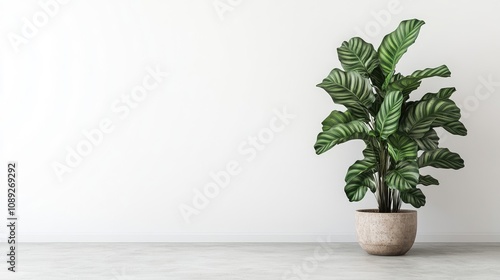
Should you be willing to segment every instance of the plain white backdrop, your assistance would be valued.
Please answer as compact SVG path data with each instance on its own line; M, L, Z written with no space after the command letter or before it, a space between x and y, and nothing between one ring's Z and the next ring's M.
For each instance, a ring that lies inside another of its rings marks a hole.
M343 191L345 171L352 163L361 157L362 144L357 142L344 144L320 156L315 155L313 147L321 122L336 107L327 94L315 86L335 67L340 67L335 50L343 41L355 36L362 36L377 47L385 34L393 31L402 19L418 18L426 21L416 42L400 62L398 71L408 75L415 70L447 64L453 74L451 78L426 80L414 96L451 86L458 88L453 99L462 107L463 121L470 131L468 137L446 136L441 145L461 154L467 164L464 170L428 170L441 181L441 186L423 187L428 204L419 210L419 241L500 241L498 163L500 156L498 127L500 82L500 26L497 21L500 4L496 1L319 1L210 0L132 1L4 1L0 2L0 155L5 171L0 171L0 182L6 182L6 162L15 159L19 164L19 241L316 241L319 236L330 236L331 241L355 241L354 209L377 207L371 193L361 203L349 203ZM225 188L214 188L211 172L225 183ZM235 174L225 177L220 173L229 163ZM0 209L6 210L6 191L0 193ZM192 210L188 223L179 208ZM80 159L71 153L79 148L87 154ZM213 198L199 199L206 187ZM108 126L107 132L97 133L103 120ZM94 143L90 145L83 131L94 135ZM1 226L0 237L5 240L7 227ZM144 80L153 88L144 90Z

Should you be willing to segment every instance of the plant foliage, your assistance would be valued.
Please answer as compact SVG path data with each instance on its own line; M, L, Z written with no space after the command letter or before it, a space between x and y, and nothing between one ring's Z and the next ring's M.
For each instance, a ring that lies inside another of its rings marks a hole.
M426 199L418 185L439 185L438 180L429 175L420 175L420 169L424 167L459 169L464 167L464 161L458 154L439 146L439 138L435 129L440 127L451 134L463 136L467 134L466 128L460 121L460 110L450 98L455 91L453 87L442 88L436 93L427 93L419 100L410 100L410 93L418 89L423 79L433 77L449 77L451 73L446 65L415 71L407 76L396 72L396 66L404 54L416 40L424 21L413 19L402 21L395 31L385 36L377 50L358 36L342 43L337 52L343 70L336 68L317 86L325 90L335 103L347 107L344 112L335 110L322 122L323 126L314 147L317 154L321 154L342 143L355 139L364 141L367 147L363 152L364 158L357 161L349 167L345 179L345 192L350 201L358 201L363 199L368 190L376 194L380 212L399 212L402 202L408 203L417 208L425 205Z

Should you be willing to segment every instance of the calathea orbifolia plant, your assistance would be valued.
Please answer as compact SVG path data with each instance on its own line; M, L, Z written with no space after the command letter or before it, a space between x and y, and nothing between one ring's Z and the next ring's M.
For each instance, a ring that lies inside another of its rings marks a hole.
M347 110L343 112L335 110L322 122L322 132L318 135L315 149L317 154L322 154L338 144L355 139L362 139L367 146L363 151L364 158L355 162L348 170L345 179L345 191L350 201L359 201L364 197L368 189L375 193L379 207L379 212L399 212L402 201L418 208L426 204L425 196L417 185L438 185L439 181L429 175L420 175L419 168L427 167L458 169L464 167L464 162L458 154L438 146L439 138L434 128L442 128L452 134L465 136L468 132L460 120L460 110L450 98L455 89L451 87L441 89L436 93L427 93L419 100L410 100L410 93L419 87L422 79L432 77L448 77L452 75L446 65L416 71L407 76L395 72L396 65L410 45L414 43L424 22L416 19L402 21L397 29L384 37L378 50L357 36L345 42L337 49L339 59L344 70L333 69L318 87L322 88L330 95L334 102L345 106Z

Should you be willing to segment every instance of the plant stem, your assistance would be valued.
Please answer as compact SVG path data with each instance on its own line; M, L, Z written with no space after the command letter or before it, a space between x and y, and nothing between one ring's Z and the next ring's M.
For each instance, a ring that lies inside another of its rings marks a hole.
M401 207L401 201L400 194L398 190L392 190L392 194L393 198L392 199L393 205L392 212L395 213L399 212L399 211Z
M386 182L385 184L385 179L388 168L388 153L386 147L385 141L381 140L379 142L379 158L380 156L379 163L379 190L380 194L379 211L381 213L386 213L391 212L391 195L388 188Z

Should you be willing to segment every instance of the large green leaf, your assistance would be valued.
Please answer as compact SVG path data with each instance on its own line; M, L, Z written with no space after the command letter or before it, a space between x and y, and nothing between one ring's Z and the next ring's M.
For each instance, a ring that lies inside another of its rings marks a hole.
M419 175L417 163L414 161L404 161L397 164L395 169L388 172L387 177L386 175L385 181L390 189L396 189L402 191L410 189L415 188L418 182Z
M460 117L460 110L453 101L448 99L430 98L432 99L417 102L416 105L410 107L406 112L405 117L401 124L403 130L411 137L415 139L421 138L429 131L431 127L436 127L441 126L459 119Z
M415 19L402 21L396 30L384 37L378 50L380 65L383 72L386 77L385 86L389 83L395 69L396 65L407 50L415 41L418 36L421 26L426 22Z
M387 93L381 106L376 117L375 125L375 129L379 134L381 138L386 139L398 129L398 125L401 113L401 108L403 101L403 96L397 91L392 91Z
M435 68L427 68L423 70L418 70L414 72L410 75L406 77L404 77L389 84L388 87L389 90L396 90L401 92L410 90L411 91L416 89L420 85L419 81L425 78L434 77L450 77L451 73L446 65L442 65Z
M456 90L456 88L454 87L450 87L446 88L443 88L439 90L436 94L438 98L447 99L445 98L450 98L452 95Z
M390 84L388 88L390 90L395 90L399 91L403 94L404 100L408 99L410 93L415 90L421 85L421 81L417 79L406 79L402 78L400 79L395 79L395 81Z
M467 130L464 125L464 124L457 120L446 124L444 125L443 126L444 129L452 134L456 135L465 136L467 135Z
M374 161L378 163L379 161L379 151L371 143L367 143L366 147L362 152L364 157L367 158L374 159Z
M408 203L415 207L416 208L420 208L420 207L425 205L426 204L426 200L425 196L421 190L417 188L413 188L415 189L412 189L400 192L400 196L403 202Z
M432 77L448 77L452 76L450 71L446 65L442 65L437 67L431 68L426 68L422 70L417 70L413 72L410 76L411 78L415 78L422 79Z
M331 97L335 103L346 106L351 112L353 116L357 119L361 118L366 119L367 117L367 108L369 108L375 99L369 80L363 77L357 72L345 72L337 68L332 70L328 76L319 84L316 86L323 88Z
M421 168L427 166L431 166L437 168L455 169L459 169L464 167L464 162L462 158L456 153L451 152L446 148L440 148L430 151L425 151L418 159L418 166Z
M400 133L395 133L388 138L388 149L389 153L393 159L397 162L407 160L415 160L417 157L417 149L418 151L417 143L412 139Z
M334 146L345 142L354 139L368 139L368 130L364 122L359 120L355 120L344 124L339 124L332 127L327 131L322 132L318 135L316 143L314 147L317 154L323 153L330 149Z
M409 97L410 93L418 88L422 82L420 80L416 79L404 79L405 77L400 73L396 73L398 74L393 75L389 84L388 89L389 91L394 90L400 91L403 95L403 100L405 100L406 101Z
M345 177L345 182L348 183L362 174L367 172L371 174L373 174L375 170L374 170L376 166L376 161L375 157L368 157L361 160L357 160L354 164L350 166Z
M422 138L416 139L415 140L421 150L427 151L431 151L437 149L438 147L439 142L439 138L435 130L431 129L423 135Z
M365 173L360 176L356 177L348 183L345 186L344 190L350 202L356 201L360 201L365 195L368 189L375 193L376 187L375 182L373 178L373 174L369 173Z
M419 177L418 184L421 184L425 186L434 185L439 185L439 181L431 176L432 175L420 175Z
M445 99L449 99L451 96L456 90L456 88L452 87L447 87L449 88L444 88L440 89L437 93L427 93L420 99L423 100L427 100L435 97L438 98Z
M329 130L332 127L339 124L346 123L347 123L354 120L353 116L352 115L349 110L345 112L335 110L330 113L330 114L322 123L322 130L325 131Z
M362 39L358 37L354 37L347 42L345 40L342 44L341 47L337 48L338 57L344 70L347 71L355 71L364 77L368 78L372 72L379 64L378 59L378 55L373 46L373 45L366 42Z

